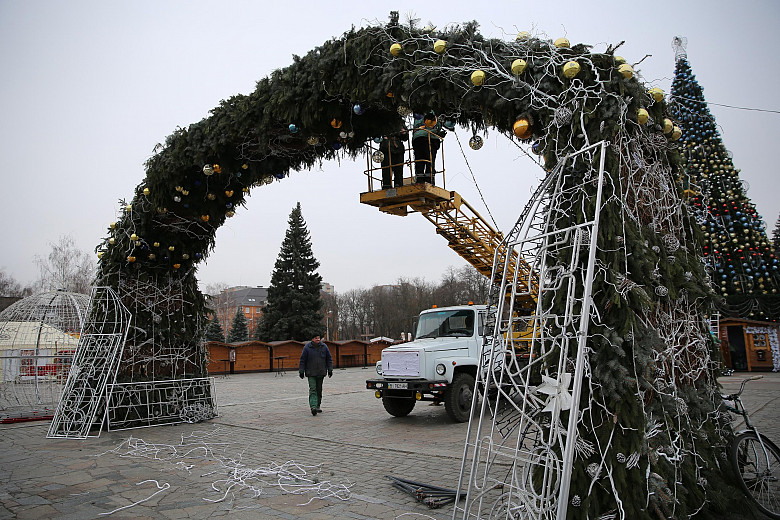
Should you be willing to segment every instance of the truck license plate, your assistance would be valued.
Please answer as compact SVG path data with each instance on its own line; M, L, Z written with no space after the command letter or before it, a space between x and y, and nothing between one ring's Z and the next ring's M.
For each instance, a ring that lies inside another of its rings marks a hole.
M392 383L392 382L388 384L388 388L391 389L407 389L409 384L405 383Z

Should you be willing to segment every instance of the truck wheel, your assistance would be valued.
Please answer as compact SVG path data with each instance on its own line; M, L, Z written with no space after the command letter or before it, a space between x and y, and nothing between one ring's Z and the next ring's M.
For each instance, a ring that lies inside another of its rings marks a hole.
M414 398L406 398L390 397L385 395L381 398L385 409L390 415L397 417L405 417L412 411L415 406L416 402Z
M452 383L445 396L444 402L447 414L456 422L464 422L468 421L470 414L475 384L475 380L470 374L464 373L459 373L454 378Z

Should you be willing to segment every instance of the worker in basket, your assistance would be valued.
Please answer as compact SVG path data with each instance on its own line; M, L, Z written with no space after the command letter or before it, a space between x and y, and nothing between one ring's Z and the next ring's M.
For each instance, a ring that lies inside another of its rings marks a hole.
M442 141L448 130L454 130L454 123L446 121L442 124L433 112L428 112L424 115L415 114L412 144L415 156L415 183L435 183L435 160Z

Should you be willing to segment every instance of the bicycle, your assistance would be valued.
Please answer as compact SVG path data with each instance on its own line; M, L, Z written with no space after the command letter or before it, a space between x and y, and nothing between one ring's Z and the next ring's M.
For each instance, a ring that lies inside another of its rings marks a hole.
M743 392L747 382L760 379L764 376L754 376L744 380L738 393L727 395L721 395L722 400L733 402L733 406L723 403L727 410L744 417L746 428L736 433L730 446L729 457L743 491L764 514L774 519L780 519L780 449L757 429L751 422L740 396Z

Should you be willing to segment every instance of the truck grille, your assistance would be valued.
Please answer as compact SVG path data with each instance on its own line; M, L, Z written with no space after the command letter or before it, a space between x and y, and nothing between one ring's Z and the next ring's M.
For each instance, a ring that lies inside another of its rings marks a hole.
M409 377L420 377L420 356L418 351L400 351L396 352L390 351L382 353L382 364L383 376L387 376L394 377L398 376Z

